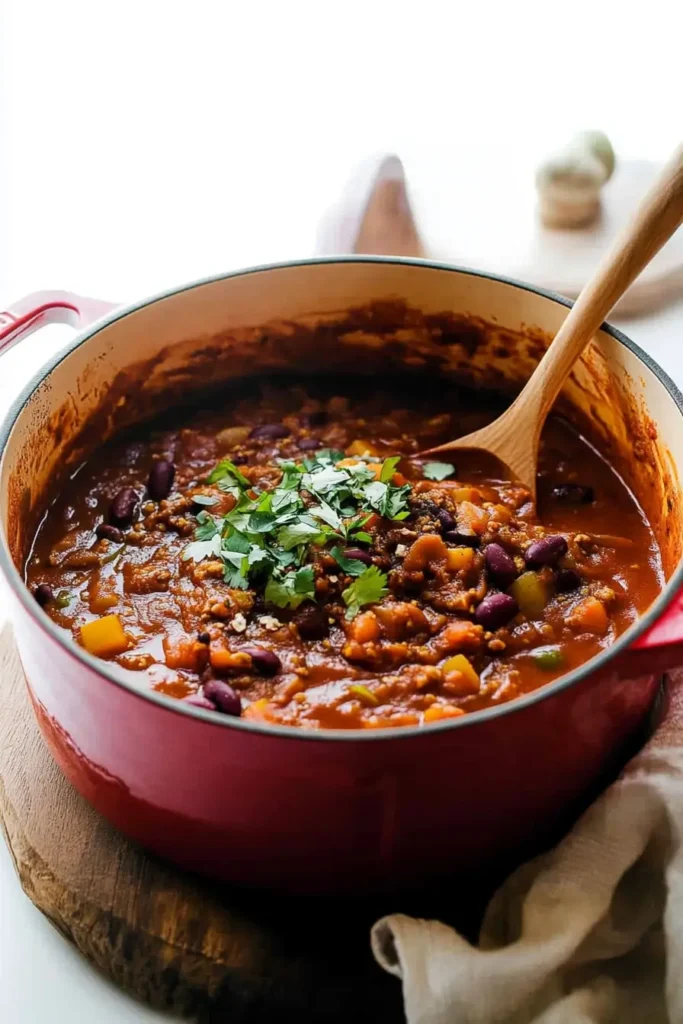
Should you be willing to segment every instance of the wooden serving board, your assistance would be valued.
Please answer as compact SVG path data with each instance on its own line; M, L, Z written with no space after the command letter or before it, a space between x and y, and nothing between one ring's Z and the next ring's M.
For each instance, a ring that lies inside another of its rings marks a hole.
M0 632L0 818L23 891L79 951L129 993L156 1007L209 1024L262 1024L293 1020L300 1024L397 1024L404 1020L400 984L373 962L369 941L370 926L379 916L396 911L446 920L474 938L482 912L498 880L491 877L439 883L438 888L377 897L360 903L276 896L265 892L217 885L188 874L152 856L119 834L77 794L54 764L37 727L11 630ZM277 838L273 838L273 856L277 858Z
M16 648L8 627L0 636L0 818L21 885L31 900L80 951L127 991L152 1005L207 1022L264 1022L295 1019L300 1023L403 1021L399 984L373 962L369 947L369 928L376 914L396 907L355 907L278 898L265 893L219 887L182 872L154 858L116 832L71 787L51 759L35 722Z

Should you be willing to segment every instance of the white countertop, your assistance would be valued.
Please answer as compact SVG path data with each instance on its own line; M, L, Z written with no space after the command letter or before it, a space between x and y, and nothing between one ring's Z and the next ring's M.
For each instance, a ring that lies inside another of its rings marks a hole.
M434 166L429 188L435 198L463 185L463 172L484 148L504 167L533 169L535 157L581 128L604 126L622 155L662 160L679 140L680 65L677 34L661 32L669 0L648 0L648 19L623 17L615 24L611 12L585 0L553 13L544 0L518 5L453 5L449 15L429 0L409 9L385 0L368 4L350 0L343 9L310 1L273 6L264 17L262 5L233 5L211 0L192 6L122 0L115 9L86 0L11 0L0 8L0 307L33 289L64 288L106 299L127 301L185 280L235 267L310 254L319 217L359 159L379 149L399 152L410 174ZM168 1020L126 998L83 960L24 897L0 841L0 1020L13 1024L72 1024L74 1019L114 1024ZM624 328L683 384L683 303ZM36 367L72 335L68 327L47 327L3 358L0 379L0 414ZM507 224L482 217L482 235L493 253ZM572 47L582 51L584 61L568 58Z

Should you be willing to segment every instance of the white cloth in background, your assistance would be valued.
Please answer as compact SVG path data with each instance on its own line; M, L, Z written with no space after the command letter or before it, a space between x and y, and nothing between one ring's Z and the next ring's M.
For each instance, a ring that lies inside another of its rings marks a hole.
M629 764L618 780L584 815L558 848L521 867L499 890L486 912L478 947L473 946L445 924L395 914L381 919L371 930L372 949L379 964L402 980L407 1024L667 1024L683 1024L683 697L680 688L683 678L679 673L672 681L671 704L663 724L641 753Z

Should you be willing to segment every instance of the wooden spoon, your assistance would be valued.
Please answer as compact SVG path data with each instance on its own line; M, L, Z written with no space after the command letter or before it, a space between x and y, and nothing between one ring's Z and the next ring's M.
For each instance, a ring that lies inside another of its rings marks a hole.
M592 279L584 287L553 341L526 385L511 406L491 424L466 436L420 453L420 457L462 448L489 452L502 463L513 477L528 487L534 500L536 493L536 470L540 436L545 419L575 362L616 303L639 274L683 222L683 146L666 166L636 212L635 216L598 267Z

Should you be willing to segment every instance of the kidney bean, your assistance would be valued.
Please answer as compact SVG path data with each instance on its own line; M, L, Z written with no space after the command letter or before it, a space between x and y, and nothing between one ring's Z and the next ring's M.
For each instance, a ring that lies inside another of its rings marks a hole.
M593 487L567 483L554 487L551 493L553 498L558 501L567 504L586 504L594 502L594 492Z
M287 437L290 433L290 429L282 423L272 423L261 425L253 428L250 434L250 438L256 440L273 440Z
M222 680L211 680L203 686L203 696L209 701L213 703L218 710L228 715L239 717L241 714L241 702L240 698L233 688L227 683Z
M373 564L372 557L365 551L357 547L348 547L343 550L343 554L346 558L358 560L369 566Z
M499 584L503 589L507 588L516 578L518 574L513 558L508 554L500 544L492 543L487 545L484 551L484 555L488 571L493 580Z
M437 518L443 531L447 533L456 529L456 521L454 516L446 510L437 506L436 518Z
M415 508L418 513L427 514L438 521L443 531L451 531L456 529L456 522L455 518L450 512L431 501L423 501L418 503Z
M486 629L493 632L507 623L516 615L519 609L517 602L511 595L500 593L494 593L484 598L478 606L475 612L475 620Z
M328 417L327 411L323 409L313 410L303 413L299 417L299 422L305 427L323 426L327 421Z
M120 490L111 503L109 510L109 517L112 524L116 526L123 527L131 525L137 514L139 499L137 494L133 488L127 487Z
M282 667L279 657L273 651L257 646L248 646L240 649L243 653L248 654L251 658L254 669L261 674L267 676L273 676L279 673Z
M168 496L171 490L175 476L175 467L173 463L165 459L161 459L154 462L151 467L149 474L147 486L149 497L155 501L160 501Z
M54 599L53 589L47 583L41 583L34 589L33 594L35 599L40 606L43 607Z
M555 565L560 558L567 553L568 547L566 539L560 535L555 535L543 538L531 544L524 554L526 564L531 568L538 568L548 565Z
M467 532L457 527L455 530L450 530L444 533L443 537L447 542L458 545L465 545L474 548L478 548L480 544L480 537L473 532Z
M572 591L578 588L582 584L582 579L578 573L571 569L560 569L557 574L556 579L556 587L558 591L562 593Z
M120 543L124 540L122 531L115 526L105 523L99 523L95 530L96 536L101 539L105 539L113 542L114 543Z
M299 439L298 446L301 451L310 451L318 449L322 446L322 442L316 438L311 437Z
M311 602L305 602L295 612L292 620L296 626L301 637L305 640L317 640L325 638L329 632L329 626L327 614L322 606Z
M208 710L216 711L218 706L201 693L199 692L183 699L185 703Z

